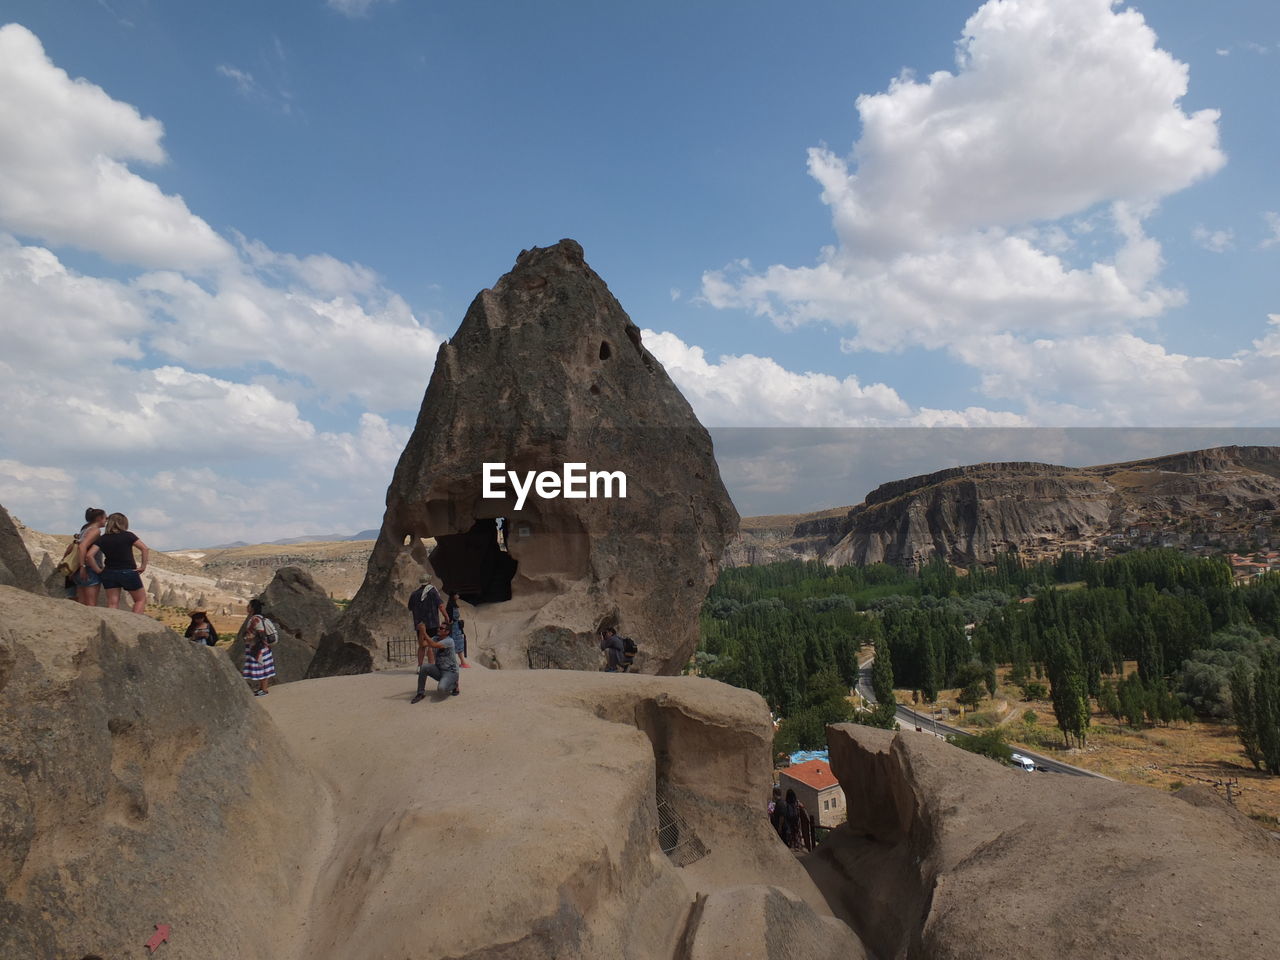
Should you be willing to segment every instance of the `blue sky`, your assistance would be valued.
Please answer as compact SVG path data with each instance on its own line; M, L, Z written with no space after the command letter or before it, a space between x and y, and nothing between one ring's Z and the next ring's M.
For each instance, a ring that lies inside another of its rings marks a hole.
M377 523L388 476L412 424L438 343L452 333L473 296L508 269L519 249L575 237L707 425L715 427L1269 427L1280 396L1280 188L1276 176L1280 5L1254 0L1215 4L941 0L617 4L302 0L206 5L120 0L5 0L0 37L0 319L9 347L0 358L0 502L42 530L70 528L87 501L122 509L160 547L360 529ZM752 463L721 463L744 511L818 507L816 489L765 490ZM945 443L921 471L964 454Z

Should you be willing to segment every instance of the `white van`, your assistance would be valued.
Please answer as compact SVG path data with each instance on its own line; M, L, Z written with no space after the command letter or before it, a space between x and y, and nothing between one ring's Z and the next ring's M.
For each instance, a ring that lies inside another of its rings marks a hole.
M1035 772L1035 764L1033 760L1017 753L1013 753L1010 761L1014 766L1029 772Z

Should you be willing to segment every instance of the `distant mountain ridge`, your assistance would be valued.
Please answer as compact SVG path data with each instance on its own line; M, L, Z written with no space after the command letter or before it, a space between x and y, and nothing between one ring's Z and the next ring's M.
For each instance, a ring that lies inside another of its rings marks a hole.
M261 544L252 544L242 541L237 541L211 546L196 548L185 548L189 550L224 550L258 545L285 546L309 543L330 542L347 542L376 540L379 531L375 529L367 529L352 535L331 534L327 535L311 535L267 541Z
M1232 446L1184 452L1140 460L1076 468L1035 462L981 463L954 467L880 485L855 507L796 516L790 531L762 522L776 518L744 519L742 533L726 555L725 564L762 563L801 556L839 564L889 563L914 566L939 555L956 564L992 562L998 553L1013 550L1030 560L1070 550L1104 555L1136 547L1165 546L1201 553L1280 542L1280 530L1271 530L1280 504L1280 447Z

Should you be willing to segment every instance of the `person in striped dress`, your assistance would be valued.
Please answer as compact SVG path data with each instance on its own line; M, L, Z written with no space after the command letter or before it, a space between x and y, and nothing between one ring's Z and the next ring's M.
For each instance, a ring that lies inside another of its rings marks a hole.
M259 688L253 695L258 696L267 696L269 680L276 675L273 656L261 598L253 598L248 605L248 615L240 631L240 636L244 642L245 659L242 672L245 679L251 682L257 681Z

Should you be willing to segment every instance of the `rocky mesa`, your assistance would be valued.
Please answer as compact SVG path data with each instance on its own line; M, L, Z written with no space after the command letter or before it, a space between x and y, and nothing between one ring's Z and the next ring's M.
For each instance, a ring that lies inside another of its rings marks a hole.
M1194 451L1141 460L1076 468L1031 462L985 463L956 467L880 485L855 507L785 518L748 518L725 563L769 562L801 556L819 558L836 565L884 562L910 566L939 556L957 564L990 563L1001 552L1016 550L1026 559L1037 559L1066 551L1106 551L1135 545L1232 548L1256 538L1261 523L1270 537L1271 516L1280 504L1280 447L1236 446Z

